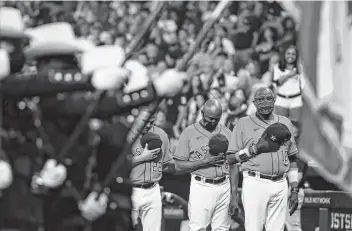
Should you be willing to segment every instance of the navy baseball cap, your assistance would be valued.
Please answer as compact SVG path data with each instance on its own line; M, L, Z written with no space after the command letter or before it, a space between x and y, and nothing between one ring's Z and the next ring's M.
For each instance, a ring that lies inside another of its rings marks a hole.
M286 142L290 140L292 135L290 131L287 126L281 123L277 122L277 123L272 124L266 128L262 135L262 138L269 142L272 142L282 145Z
M162 141L159 135L155 133L149 132L145 134L144 134L141 139L140 142L141 146L144 148L147 143L148 145L148 149L151 150L159 148L161 148L162 144Z
M228 150L229 142L225 135L219 134L215 134L217 135L212 136L208 143L209 149L209 153L212 155L218 155L222 153L224 154Z

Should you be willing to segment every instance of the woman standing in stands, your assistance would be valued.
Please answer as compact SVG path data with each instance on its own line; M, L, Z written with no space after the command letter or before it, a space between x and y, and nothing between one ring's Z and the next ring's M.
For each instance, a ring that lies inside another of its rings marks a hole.
M281 54L281 59L278 65L273 68L272 79L273 77L273 84L276 89L277 97L275 105L275 113L290 118L291 120L300 121L301 117L301 112L303 103L302 100L301 91L304 85L300 65L298 61L298 51L295 46L291 45Z

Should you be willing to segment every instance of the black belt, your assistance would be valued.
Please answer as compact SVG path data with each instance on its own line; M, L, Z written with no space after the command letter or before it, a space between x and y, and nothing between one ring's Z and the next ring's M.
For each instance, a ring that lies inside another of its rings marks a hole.
M224 175L223 177L216 179L212 179L204 178L204 182L206 183L215 184L219 184L225 181L226 179L226 178ZM194 179L198 181L201 181L202 183L202 177L198 176L195 176Z
M257 173L253 171L247 171L249 176L251 176L255 177L259 176L259 178L266 179L274 181L278 181L284 178L284 175L266 175L259 173L259 175L257 175Z
M289 99L297 97L301 95L301 93L300 93L293 95L283 95L279 93L277 93L277 95L283 98Z
M154 183L150 183L140 184L133 185L133 187L145 189L148 189L154 187L156 185L155 181Z

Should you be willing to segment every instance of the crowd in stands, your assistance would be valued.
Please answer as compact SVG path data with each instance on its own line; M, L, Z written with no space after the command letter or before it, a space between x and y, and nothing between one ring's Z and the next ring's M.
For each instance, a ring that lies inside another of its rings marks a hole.
M297 28L293 19L274 1L237 1L231 3L222 14L220 19L209 33L189 65L188 73L193 78L180 96L167 100L157 116L157 124L166 130L172 140L176 140L184 128L199 119L201 107L207 99L218 99L223 105L224 115L220 122L232 129L237 119L253 112L255 108L252 104L254 90L261 86L272 86L271 72L274 65L279 63L283 49L288 45L295 44ZM117 44L123 46L129 43L139 30L143 23L155 6L154 2L110 1L75 1L44 2L40 1L11 1L0 3L15 6L20 9L24 16L26 27L32 27L51 22L59 22L64 21L72 24L78 37L89 39L98 45L103 44ZM147 66L151 73L150 78L156 78L165 69L175 66L194 41L197 34L216 6L217 2L213 1L170 1L167 11L163 14L157 24L151 32L149 38L134 57Z

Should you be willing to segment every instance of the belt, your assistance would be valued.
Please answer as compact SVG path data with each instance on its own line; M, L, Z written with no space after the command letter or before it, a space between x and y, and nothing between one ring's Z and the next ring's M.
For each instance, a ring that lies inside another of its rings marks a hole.
M252 171L247 171L248 175L254 177L258 177L264 179L275 181L278 181L284 178L286 176L284 175L267 175L260 173Z
M157 183L153 182L152 183L138 184L133 185L133 187L145 189L149 189L155 186Z
M194 178L195 180L207 183L214 184L219 184L223 182L227 179L226 176L220 177L222 178L215 179L211 179L199 176L195 176Z
M301 94L302 93L298 93L293 95L283 95L279 93L277 93L277 95L283 98L288 99L294 98L300 96Z

